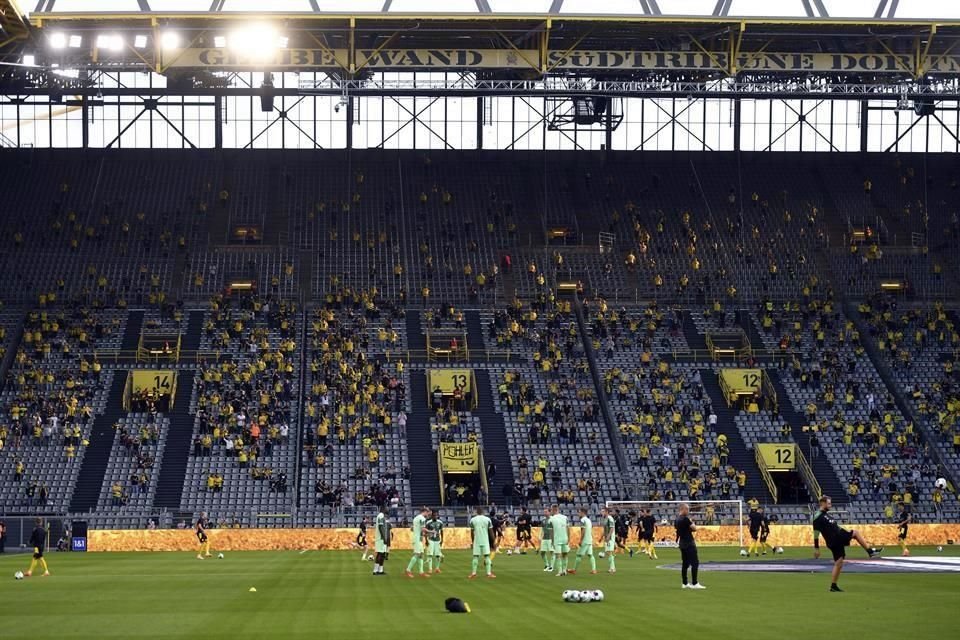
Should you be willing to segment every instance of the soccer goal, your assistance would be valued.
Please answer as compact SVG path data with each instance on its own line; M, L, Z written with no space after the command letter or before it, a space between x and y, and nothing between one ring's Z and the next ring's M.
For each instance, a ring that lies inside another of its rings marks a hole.
M655 538L659 541L664 539L674 541L673 522L680 504L688 504L692 521L699 527L704 527L696 536L698 545L730 546L735 544L743 548L744 506L742 500L692 500L688 501L607 501L604 505L610 510L618 509L621 514L634 515L631 526L635 527L640 516L644 510L650 509L660 529L669 527L669 531L658 530Z

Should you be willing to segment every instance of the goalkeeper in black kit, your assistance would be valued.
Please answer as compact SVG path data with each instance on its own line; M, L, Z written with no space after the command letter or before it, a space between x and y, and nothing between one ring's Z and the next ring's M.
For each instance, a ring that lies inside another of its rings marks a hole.
M856 530L848 531L839 526L829 514L832 504L831 497L824 496L819 499L819 510L815 515L812 523L814 534L815 559L820 557L820 537L822 536L828 549L833 553L834 565L831 575L831 592L842 592L837 583L844 563L846 548L853 539L866 551L871 558L877 557L882 552L882 548L873 547L869 545L860 533Z

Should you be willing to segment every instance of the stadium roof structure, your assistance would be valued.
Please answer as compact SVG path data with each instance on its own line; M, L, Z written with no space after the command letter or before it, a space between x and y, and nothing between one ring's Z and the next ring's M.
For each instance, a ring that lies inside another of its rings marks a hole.
M503 0L207 0L28 0L35 5L25 10L26 0L0 0L5 16L18 16L24 26L0 46L0 65L21 65L25 57L38 69L125 70L177 75L198 70L212 74L242 71L324 71L331 81L324 91L368 90L371 73L394 71L458 72L450 89L467 90L466 82L493 83L491 91L516 92L518 84L558 79L581 90L631 93L628 83L685 83L670 91L698 94L710 83L814 82L862 87L852 93L909 84L912 92L943 90L945 82L955 94L960 73L960 3L949 0ZM0 67L0 91L10 75ZM43 89L35 71L28 85Z

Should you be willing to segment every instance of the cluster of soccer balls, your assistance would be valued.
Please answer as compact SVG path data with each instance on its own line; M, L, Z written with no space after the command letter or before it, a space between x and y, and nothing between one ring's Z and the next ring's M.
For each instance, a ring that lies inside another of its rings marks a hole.
M604 599L604 593L599 590L585 590L581 591L575 590L565 590L562 595L564 602L572 602L576 603L583 602L602 602Z
M773 549L773 554L784 554L784 551L783 547L778 546ZM746 557L749 556L749 552L745 549L741 548L738 554L742 557Z

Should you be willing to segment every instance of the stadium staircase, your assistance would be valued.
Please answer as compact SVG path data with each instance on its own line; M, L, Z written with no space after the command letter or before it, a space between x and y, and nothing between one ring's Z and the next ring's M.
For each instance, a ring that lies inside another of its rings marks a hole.
M186 333L182 336L181 345L181 351L198 351L200 347L204 317L204 312L199 310L192 310L189 313Z
M693 319L689 311L683 311L681 327L684 336L690 349L696 351L706 351L707 347L706 343L705 336L699 332Z
M750 344L753 349L761 349L764 345L763 339L751 317L749 311L745 309L738 309L735 315L737 325L743 330Z
M419 352L424 353L426 350L426 338L422 331L419 312L416 310L408 310L405 315L405 325L407 336L408 349L414 352Z
M70 505L70 513L85 513L92 510L96 507L105 475L115 435L113 427L125 414L123 407L123 397L127 380L126 371L115 371L108 397L105 411L94 419L89 439L89 443L85 448L82 463Z
M121 351L128 352L136 351L139 346L145 312L142 310L135 310L128 313L123 337L121 343Z
M496 476L492 483L488 483L489 501L496 502L504 497L502 490L504 486L513 486L514 480L505 424L502 415L496 411L493 394L493 388L489 370L485 369L476 369L475 373L477 386L478 404L473 414L479 418L481 426L484 463L488 464L492 462L496 465Z
M467 344L471 354L471 360L479 360L478 355L484 348L484 328L478 311L474 310L465 312L465 317L467 333Z
M426 405L427 397L426 372L422 370L413 370L410 374L410 393L415 405L408 418L407 427L407 438L408 458L411 470L411 497L415 505L439 506L441 502L437 460L432 444L430 424L430 412ZM411 312L407 314L408 324L410 316L415 314Z
M716 372L709 369L699 369L704 388L718 419L716 427L717 432L726 435L729 452L729 463L738 470L745 470L747 475L746 485L742 491L742 498L747 499L756 497L761 503L770 502L772 498L761 476L755 460L754 453L746 445L735 422L735 410L728 407L723 395Z
M196 372L181 370L178 376L173 409L170 415L170 424L162 459L156 461L159 473L154 501L154 507L170 510L177 510L180 506L189 454L191 450L194 418L190 411L191 400ZM191 313L190 322L194 320L194 313Z
M780 372L772 368L768 368L764 371L777 394L779 411L782 418L790 425L793 439L802 449L820 486L823 493L832 496L836 496L835 501L845 503L847 494L836 474L831 464L823 454L811 459L808 443L809 437L802 429L807 420L793 407L783 383L780 378ZM808 493L812 496L813 492L808 489Z
M589 367L604 421L622 480L621 485L618 489L619 495L625 495L625 484L630 481L628 477L632 468L628 462L622 443L617 422L611 409L604 389L603 378L592 342L588 337L591 333L587 324L583 308L579 298L575 298L574 306L579 333Z

